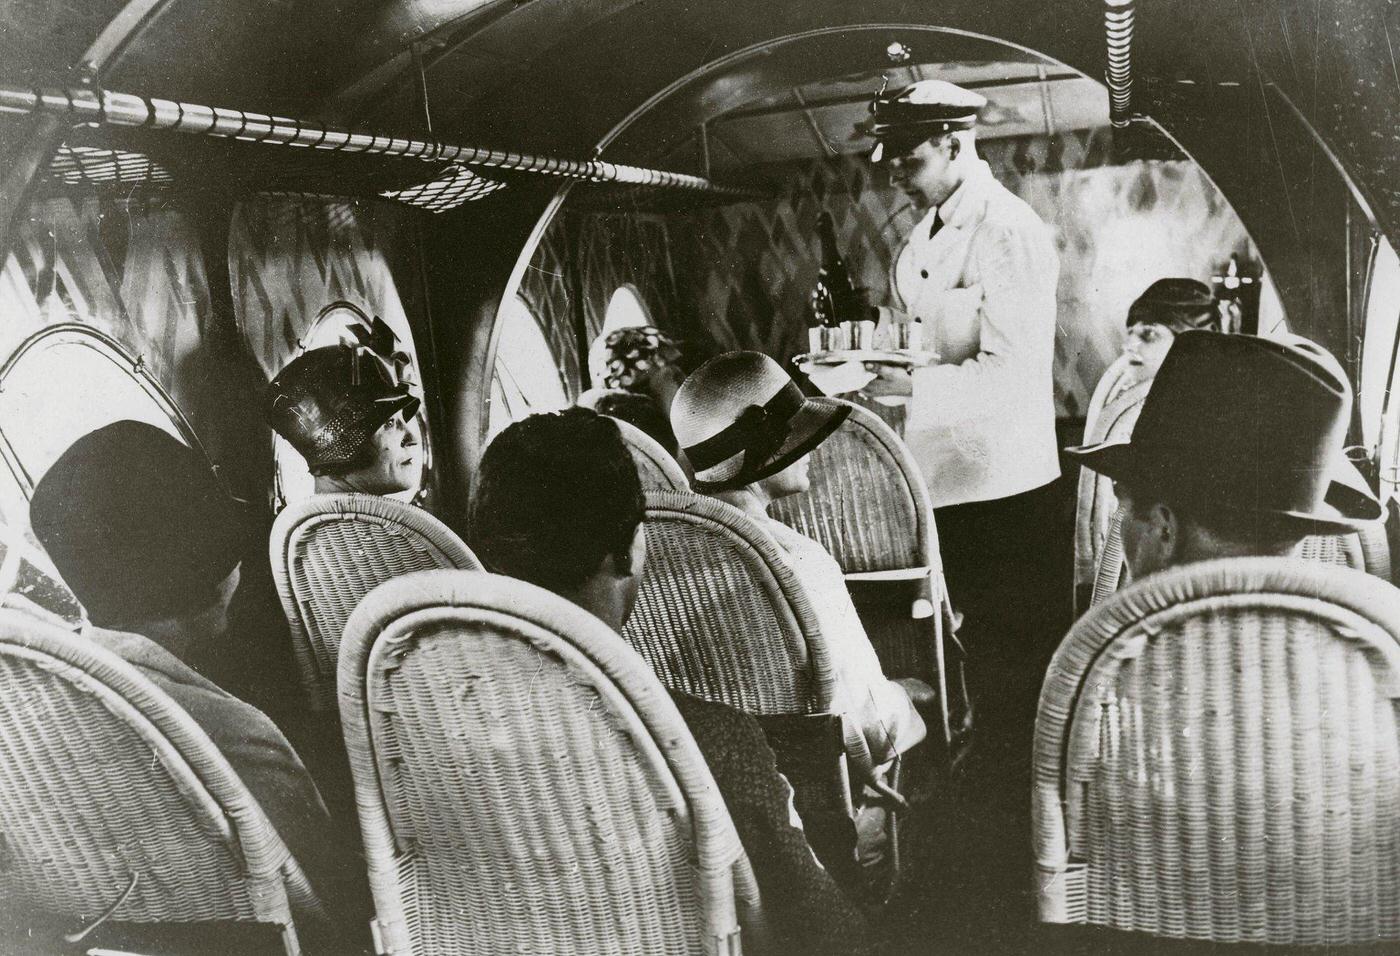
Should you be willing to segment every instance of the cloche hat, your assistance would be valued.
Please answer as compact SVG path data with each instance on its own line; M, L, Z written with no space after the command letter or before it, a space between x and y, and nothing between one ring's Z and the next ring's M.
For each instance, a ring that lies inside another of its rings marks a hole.
M1126 323L1128 327L1143 323L1161 324L1179 332L1191 329L1219 329L1219 317L1216 300L1210 287L1198 280L1182 277L1160 278L1148 286L1129 308Z
M1194 330L1178 334L1147 396L1130 441L1067 448L1066 453L1094 471L1210 513L1221 511L1270 517L1300 534L1349 532L1383 517L1381 505L1363 486L1345 477L1348 466L1342 450L1352 405L1352 391L1336 360L1315 344Z
M367 440L399 411L411 419L421 403L406 384L396 381L382 360L371 350L355 345L337 345L310 350L293 361L273 379L266 392L265 421L304 457L313 476L350 464Z
M671 409L671 423L677 439L695 474L694 488L703 492L734 490L780 472L812 451L842 423L849 413L849 407L835 400L806 397L776 361L760 353L740 350L713 357L687 378L677 393Z

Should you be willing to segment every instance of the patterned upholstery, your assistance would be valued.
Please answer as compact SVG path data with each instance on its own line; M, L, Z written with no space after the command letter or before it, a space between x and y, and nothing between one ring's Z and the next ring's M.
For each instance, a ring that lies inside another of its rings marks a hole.
M322 494L290 504L275 520L269 543L271 564L292 637L303 689L313 709L334 710L336 658L346 621L361 599L379 584L406 573L437 568L481 569L481 564L456 534L426 511L389 498L362 494Z
M1369 574L1291 560L1260 558L1200 562L1146 578L1080 619L1057 650L1042 690L1035 734L1033 821L1040 917L1046 922L1097 924L1161 936L1216 941L1331 946L1400 938L1400 591Z
M321 907L302 871L246 787L200 727L164 693L124 661L78 636L17 611L0 610L0 821L5 861L0 870L0 911L26 909L46 911L70 920L74 929L109 910L111 919L134 923L213 921L259 922L279 926L287 953L300 951L292 917L321 919Z
M739 915L758 904L752 872L714 781L673 702L642 660L596 617L551 593L517 580L481 573L430 571L397 578L368 596L350 619L339 664L340 703L376 909L375 931L384 954L616 953L725 954L738 952Z

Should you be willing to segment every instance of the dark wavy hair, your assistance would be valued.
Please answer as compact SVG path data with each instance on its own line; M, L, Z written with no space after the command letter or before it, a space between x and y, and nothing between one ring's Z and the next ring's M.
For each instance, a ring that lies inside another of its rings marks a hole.
M644 498L636 467L614 422L586 408L574 407L561 412L533 415L508 427L493 440L480 461L469 510L469 541L488 569L556 591L573 589L593 575L607 556L615 556L626 565L635 533L644 515Z

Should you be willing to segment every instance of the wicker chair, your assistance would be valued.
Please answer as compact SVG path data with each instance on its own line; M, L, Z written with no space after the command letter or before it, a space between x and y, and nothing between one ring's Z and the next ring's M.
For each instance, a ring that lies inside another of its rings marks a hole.
M3 836L4 865L0 867L0 911L44 912L91 931L108 919L122 923L181 923L224 921L270 924L278 929L288 954L300 952L293 916L316 923L324 918L321 907L300 867L234 770L192 718L131 665L76 634L16 611L0 610L0 832Z
M844 876L856 843L851 821L856 797L851 784L874 780L877 769L860 726L838 712L837 676L807 594L775 542L760 526L738 510L716 499L689 494L648 492L645 522L648 556L637 602L623 633L668 688L753 714L764 726L783 772L789 776L812 846L829 870ZM898 848L893 838L885 875L892 881L899 871ZM841 746L829 749L827 731L834 725ZM902 787L898 761L886 783ZM890 813L889 822L893 837L898 815Z
M1224 942L1342 945L1400 938L1400 591L1370 575L1289 559L1249 558L1189 565L1145 578L1079 620L1055 653L1041 692L1034 747L1033 825L1040 919L1057 923L1088 923L1162 936Z
M291 633L303 688L312 709L335 711L336 658L345 623L362 598L382 582L409 572L433 569L480 570L481 564L456 534L424 510L384 497L362 494L322 494L290 504L275 519L269 543L271 565Z
M637 466L639 475L644 489L671 491L690 491L690 485L686 475L679 462L661 445L639 428L619 419L614 419L621 433L625 443Z
M769 535L742 512L718 500L691 494L648 491L645 524L649 554L636 605L623 634L668 687L756 715L830 713L836 699L837 679L813 611L798 579Z
M1090 590L1095 584L1111 526L1118 506L1112 480L1081 466L1078 483L1074 553L1074 596L1076 613L1083 613ZM1152 382L1137 382L1121 392L1113 402L1101 409L1086 427L1084 443L1089 444L1105 441L1126 441L1130 436Z
M847 402L852 408L844 424L812 453L810 491L773 502L771 516L823 545L842 568L858 602L863 620L888 676L915 676L931 684L938 691L945 744L970 720L970 713L949 714L948 653L954 617L944 580L938 538L927 485L903 440L882 419L867 409ZM895 611L885 595L910 595L912 600Z
M484 573L430 571L397 578L367 597L348 623L339 664L340 703L376 909L375 934L383 954L615 953L726 954L739 952L740 912L759 913L752 871L710 772L673 703L643 661L613 632L584 610L531 584Z

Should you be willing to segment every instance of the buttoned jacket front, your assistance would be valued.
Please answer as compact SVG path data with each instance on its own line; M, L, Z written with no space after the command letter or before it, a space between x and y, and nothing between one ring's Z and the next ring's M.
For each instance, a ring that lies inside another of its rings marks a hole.
M1058 260L1050 230L1027 204L997 183L985 162L978 161L952 196L918 223L894 262L892 284L898 307L922 324L924 347L939 352L938 364L915 370L905 438L927 479L935 507L1005 497L1038 488L1059 475L1053 390L1053 376Z

